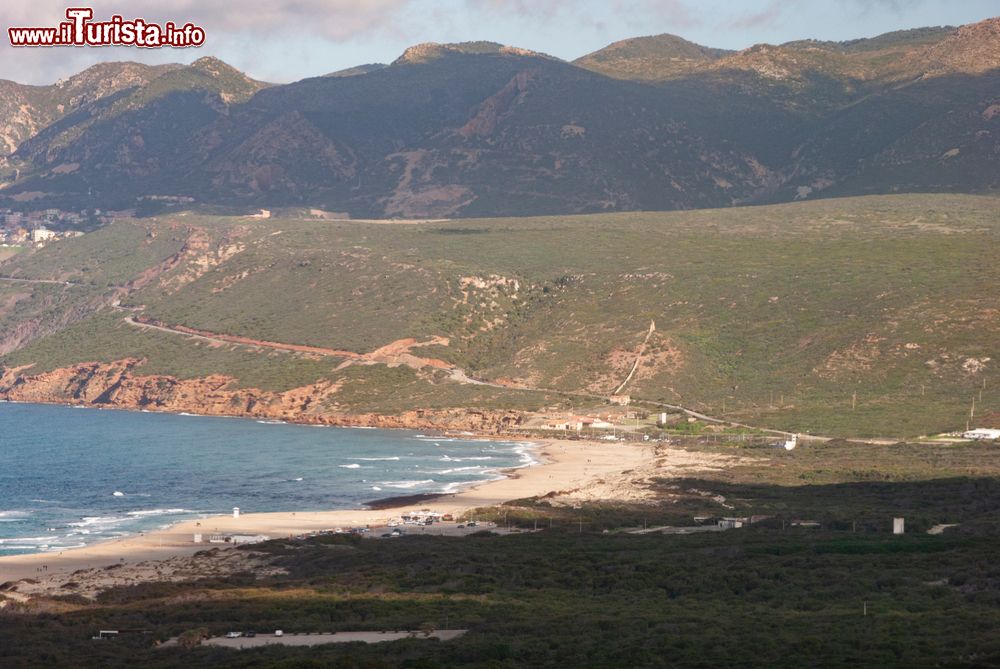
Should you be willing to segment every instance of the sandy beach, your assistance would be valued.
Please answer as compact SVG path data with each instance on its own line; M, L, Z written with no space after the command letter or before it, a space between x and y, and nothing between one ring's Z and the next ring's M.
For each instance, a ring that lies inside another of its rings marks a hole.
M166 529L65 551L0 557L0 583L25 579L43 580L49 583L63 582L74 572L101 568L116 564L131 565L182 558L220 545L194 542L194 535L229 534L262 535L277 538L333 529L384 525L387 521L415 508L427 508L456 517L474 508L498 505L506 501L554 493L569 503L591 499L616 499L640 501L644 495L640 485L633 485L633 479L645 479L655 468L656 452L651 444L599 441L536 440L537 465L505 471L505 479L483 483L460 492L420 502L375 510L369 509L244 514L237 518L221 515L179 523ZM695 456L684 451L676 451L678 459Z

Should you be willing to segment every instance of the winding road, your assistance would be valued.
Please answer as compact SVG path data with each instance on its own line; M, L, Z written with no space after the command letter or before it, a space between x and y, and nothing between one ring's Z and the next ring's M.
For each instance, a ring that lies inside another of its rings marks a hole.
M128 315L122 320L132 326L217 343L239 345L293 353L307 353L358 360L370 358L370 354L327 348L250 339L244 337L211 332L180 326L173 326L158 322L140 321L133 315ZM469 376L461 367L451 366L447 370L451 379L456 382L500 389L551 394L603 402L607 400L607 395L559 389L517 385L501 384ZM635 401L655 407L669 409L709 423L754 430L782 437L792 437L793 433L745 424L708 415L682 406L636 397ZM652 322L636 360L628 376L616 392L624 387L631 378L641 358L644 348L655 328ZM808 440L828 440L832 438L807 435Z

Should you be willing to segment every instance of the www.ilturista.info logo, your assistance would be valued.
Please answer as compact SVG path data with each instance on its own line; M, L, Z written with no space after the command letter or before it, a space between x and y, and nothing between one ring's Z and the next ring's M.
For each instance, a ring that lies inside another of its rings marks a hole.
M189 22L180 26L171 21L161 25L138 18L126 21L121 15L113 15L109 21L92 21L94 9L85 7L67 8L65 13L67 20L54 27L9 27L8 32L10 44L15 47L80 46L132 46L148 48L174 47L179 48L200 46L205 43L206 34L203 28Z

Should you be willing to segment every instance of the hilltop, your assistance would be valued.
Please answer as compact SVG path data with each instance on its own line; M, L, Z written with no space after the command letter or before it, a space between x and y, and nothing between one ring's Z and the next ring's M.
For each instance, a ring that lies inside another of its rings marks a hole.
M612 77L645 81L661 81L691 73L732 52L727 50L705 47L671 34L633 38L615 42L602 49L574 60L574 64Z
M25 141L48 129L47 141L55 143L70 140L51 127L62 120L62 129L78 132L95 122L146 106L156 99L176 93L195 90L217 94L223 103L241 102L266 85L250 78L216 58L202 57L189 66L173 65L152 66L131 62L97 64L73 76L49 86L28 86L0 79L0 166Z

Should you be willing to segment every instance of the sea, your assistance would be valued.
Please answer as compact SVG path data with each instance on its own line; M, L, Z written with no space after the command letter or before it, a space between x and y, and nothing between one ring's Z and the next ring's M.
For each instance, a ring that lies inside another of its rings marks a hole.
M179 521L224 513L238 506L242 513L360 508L368 501L397 496L454 492L477 483L501 478L500 469L534 465L532 443L447 437L413 431L309 426L245 419L0 402L0 555L63 550L164 527Z

